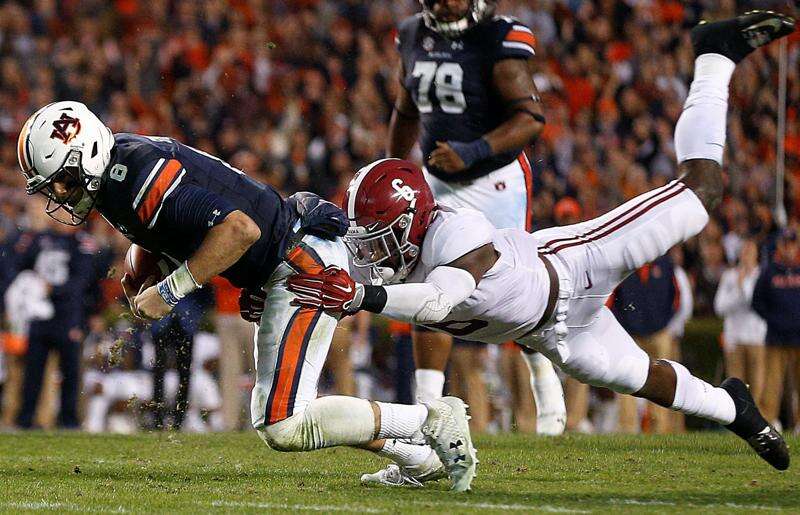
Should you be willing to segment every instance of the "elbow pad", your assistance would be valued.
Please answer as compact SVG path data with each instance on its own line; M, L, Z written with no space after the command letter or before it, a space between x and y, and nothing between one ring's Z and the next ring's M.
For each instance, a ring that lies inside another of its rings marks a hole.
M472 274L462 269L446 266L441 266L436 268L429 274L424 283L417 283L389 286L385 287L387 298L386 304L382 311L385 316L406 321L417 324L437 323L445 319L456 305L460 304L470 296L477 286Z

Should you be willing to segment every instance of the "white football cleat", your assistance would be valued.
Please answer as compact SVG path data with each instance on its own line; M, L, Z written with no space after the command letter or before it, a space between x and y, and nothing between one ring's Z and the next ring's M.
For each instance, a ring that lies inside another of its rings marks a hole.
M363 474L360 479L361 485L367 485L376 484L395 487L402 486L407 486L415 488L419 488L423 486L422 482L405 473L401 469L397 464L391 463L385 468L371 474Z
M465 491L470 489L471 483L476 474L477 459L475 450L472 444L466 411L467 406L461 399L454 397L443 397L439 399L424 403L428 409L428 415L422 427L422 432L427 442L437 454L453 483L451 489L457 491Z
M360 479L363 485L377 484L389 486L406 486L419 488L423 486L423 483L433 481L447 477L447 472L435 452L432 449L430 454L423 463L413 466L405 466L401 467L394 463L389 464L387 467L373 474L363 474Z

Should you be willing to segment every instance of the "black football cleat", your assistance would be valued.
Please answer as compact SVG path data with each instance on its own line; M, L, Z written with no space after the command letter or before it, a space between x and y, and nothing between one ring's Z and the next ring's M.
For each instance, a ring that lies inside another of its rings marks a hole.
M720 54L738 63L754 50L771 42L792 33L795 29L795 21L792 17L772 11L755 10L731 19L714 22L703 21L691 30L691 39L696 56L708 53Z
M777 470L786 470L790 463L790 457L787 445L782 437L763 417L757 407L747 385L741 380L737 378L728 378L719 386L728 392L734 402L736 413L735 421L725 427L747 442L756 452L760 456Z

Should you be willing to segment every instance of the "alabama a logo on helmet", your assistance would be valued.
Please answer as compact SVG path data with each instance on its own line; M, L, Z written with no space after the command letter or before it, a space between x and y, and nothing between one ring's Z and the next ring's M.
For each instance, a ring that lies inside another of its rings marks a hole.
M54 129L50 137L54 139L60 139L64 144L68 144L80 131L81 127L79 119L72 117L65 113L63 113L60 119L53 121L53 125Z

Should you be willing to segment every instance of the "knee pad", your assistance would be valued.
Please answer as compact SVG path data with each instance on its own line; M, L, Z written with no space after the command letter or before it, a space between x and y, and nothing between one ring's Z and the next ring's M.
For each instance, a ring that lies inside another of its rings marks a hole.
M628 394L633 393L641 389L647 380L650 360L646 353L634 345L626 353L615 353L613 361L606 349L596 342L597 346L593 352L580 353L576 351L562 367L568 374L580 381L589 385L608 388L616 392Z
M258 434L269 447L275 450L285 452L300 452L341 445L357 445L373 440L375 429L374 415L370 401L351 397L337 396L327 396L313 400L305 410L279 422L262 427L256 427Z
M284 452L294 452L308 450L312 450L305 448L307 439L303 437L304 427L307 426L307 422L305 412L297 413L288 418L276 423L265 426L261 428L255 428L258 434L268 447L274 450Z

